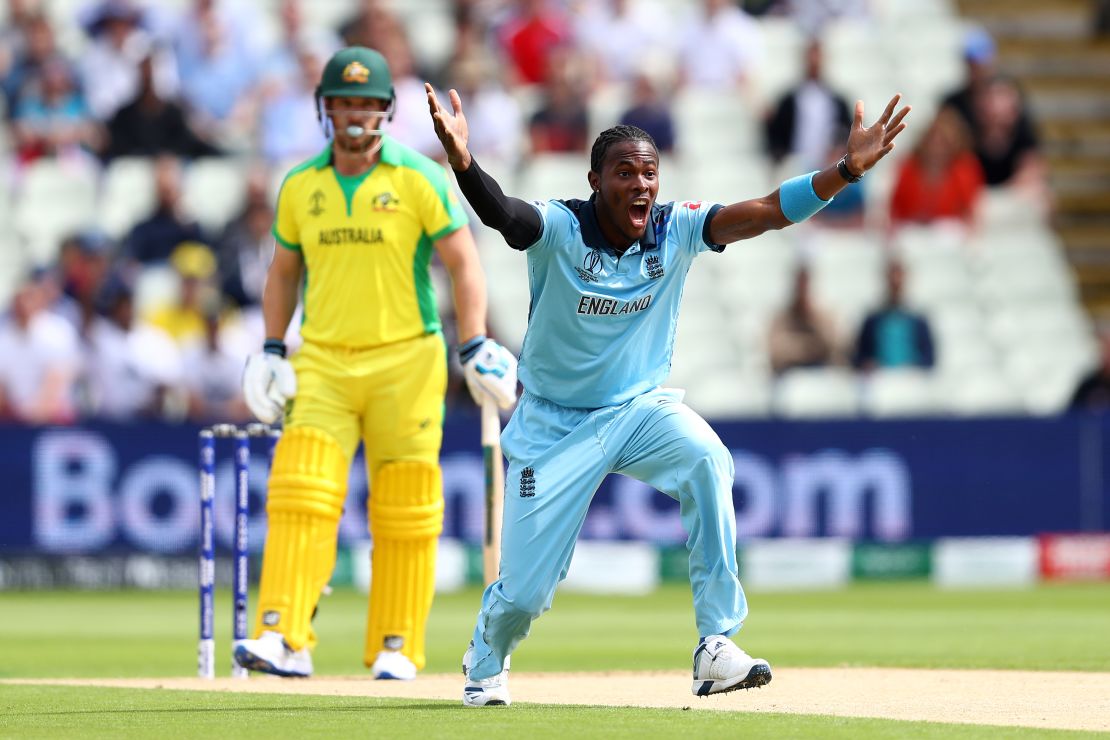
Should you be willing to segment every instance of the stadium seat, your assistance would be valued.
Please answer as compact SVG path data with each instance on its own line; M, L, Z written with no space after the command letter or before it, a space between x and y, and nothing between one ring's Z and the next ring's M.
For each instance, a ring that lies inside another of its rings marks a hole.
M771 387L766 375L751 373L731 373L723 372L701 378L685 387L686 393L685 402L708 419L752 418L761 418L769 415L771 406Z
M858 381L853 371L838 368L791 369L779 378L774 394L772 407L777 415L787 418L806 419L841 417L854 417L860 409Z
M948 413L960 416L994 416L1025 414L1025 404L1020 394L1006 375L1001 372L976 372L944 373L940 376L938 386L938 395Z
M977 213L980 228L987 232L1020 232L1027 229L1044 229L1046 217L1037 207L1019 194L1008 188L989 188L982 194Z
M764 52L757 69L751 76L752 82L757 88L757 95L765 106L775 105L784 93L803 79L803 59L805 44L805 39L796 22L786 17L763 17L758 20L764 48Z
M516 184L516 192L510 190L506 191L525 200L537 200L577 198L585 199L590 192L587 176L589 162L579 154L540 154L526 162L520 171Z
M724 95L715 90L701 90L692 88L680 92L675 98L672 106L678 138L678 149L684 161L702 166L707 162L719 161L728 162L759 150L760 140L756 112L753 108L752 102L735 93Z
M244 164L231 158L210 157L196 160L185 169L183 189L183 203L185 211L196 219L209 231L218 233L239 211L245 199Z
M97 174L87 165L78 166L52 159L40 159L29 167L17 196L14 217L16 230L24 242L27 259L33 264L44 265L53 262L63 239L76 231L90 227L96 222Z
M1008 355L1007 369L1014 383L1019 389L1027 412L1037 415L1054 415L1066 410L1083 376L1097 364L1097 358L1086 356L1081 352L1066 352L1053 356L1024 350Z
M965 266L959 262L939 262L929 263L925 262L914 265L907 270L906 299L910 305L926 309L952 302L964 302L972 298L974 294L973 283Z
M630 97L628 87L618 84L613 84L599 90L589 97L587 108L590 135L595 136L602 131L619 123L621 115L630 106Z
M879 369L868 376L863 385L862 400L863 410L867 415L878 418L903 417L917 417L934 415L940 411L940 406L936 397L933 375L929 372L915 369Z
M97 224L108 236L118 240L126 235L134 224L149 216L156 204L153 163L149 157L126 157L112 160L106 170L101 183Z

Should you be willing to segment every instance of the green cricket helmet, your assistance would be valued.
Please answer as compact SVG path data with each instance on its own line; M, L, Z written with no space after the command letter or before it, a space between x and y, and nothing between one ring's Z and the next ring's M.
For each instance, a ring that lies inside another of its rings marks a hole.
M360 97L381 99L393 102L395 96L391 75L388 64L383 56L375 50L359 46L343 48L332 56L325 66L316 93L318 97Z

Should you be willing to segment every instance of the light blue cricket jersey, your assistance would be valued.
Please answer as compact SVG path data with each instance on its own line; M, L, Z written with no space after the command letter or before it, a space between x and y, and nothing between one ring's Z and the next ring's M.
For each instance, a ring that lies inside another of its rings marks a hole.
M519 376L526 390L561 406L592 409L624 402L661 384L670 372L673 345L684 282L695 255L707 250L722 251L724 246L709 243L707 223L721 205L685 201L654 205L644 237L619 256L599 231L592 198L588 201L576 200L533 202L544 222L540 238L526 250L531 297L528 326L519 361Z

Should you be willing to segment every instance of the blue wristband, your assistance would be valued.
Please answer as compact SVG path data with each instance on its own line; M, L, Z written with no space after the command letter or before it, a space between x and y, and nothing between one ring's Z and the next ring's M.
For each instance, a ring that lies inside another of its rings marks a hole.
M263 353L274 354L279 356L285 359L287 352L287 348L284 342L279 339L271 338L265 340L263 347Z
M464 364L467 362L476 354L487 339L485 335L479 335L474 337L458 347L460 362Z
M812 181L817 172L815 171L808 174L795 177L785 181L779 187L780 201L780 208L787 219L794 223L798 223L807 219L815 214L834 199L822 200L816 193L813 187Z

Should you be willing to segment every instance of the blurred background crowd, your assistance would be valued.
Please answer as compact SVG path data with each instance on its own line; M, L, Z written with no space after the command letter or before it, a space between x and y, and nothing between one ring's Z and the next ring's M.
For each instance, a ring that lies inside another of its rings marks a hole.
M270 234L275 196L285 171L325 147L312 96L323 62L345 43L377 48L391 64L398 98L390 134L429 156L441 158L424 101L423 82L459 90L470 125L470 150L510 193L527 198L584 197L589 146L601 129L622 121L651 132L663 153L661 198L731 202L768 193L786 176L827 166L841 157L855 99L863 99L869 123L895 91L914 107L909 129L892 156L809 223L704 257L691 272L670 384L689 388L688 403L714 417L920 416L942 414L1049 414L1110 403L1110 352L1103 368L1097 332L1061 238L1099 231L1067 230L1070 193L1050 168L1067 124L1052 121L1053 142L1046 146L1042 108L1029 104L1023 80L1045 73L1045 63L1000 65L1000 52L1029 29L1010 23L1004 2L944 0L286 0L7 0L0 25L0 419L61 425L91 418L238 421L248 418L238 390L243 360L263 341L259 298L274 243ZM492 332L515 351L526 327L528 298L523 258L475 221L474 226L489 277ZM1068 2L1050 42L1098 43L1110 15L1102 2ZM450 334L450 293L439 269L438 294ZM465 408L456 374L449 403Z

